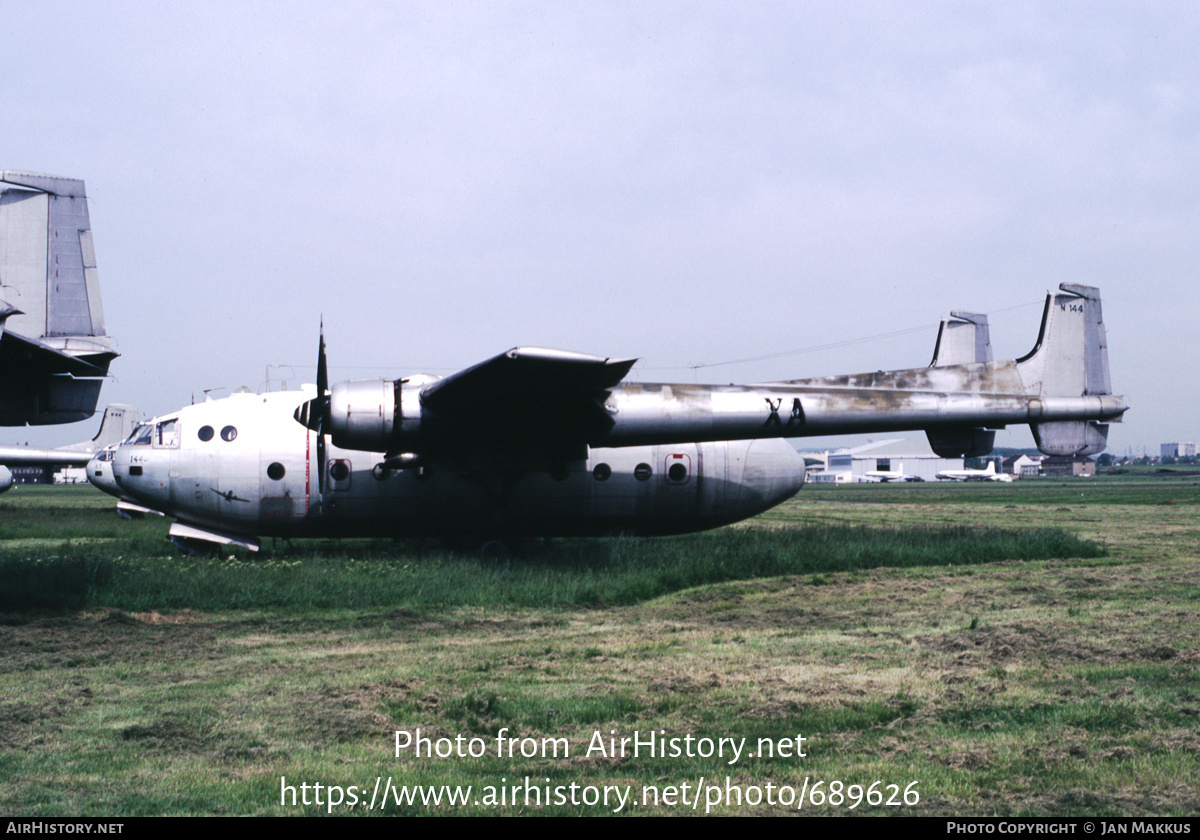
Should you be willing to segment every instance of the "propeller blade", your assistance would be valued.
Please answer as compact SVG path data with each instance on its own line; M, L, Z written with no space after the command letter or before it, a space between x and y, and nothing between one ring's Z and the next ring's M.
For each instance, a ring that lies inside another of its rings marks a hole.
M322 318L320 331L318 361L317 370L317 389L318 397L324 397L328 390L328 381L326 355L326 348L323 330L323 320Z
M316 446L318 466L318 490L319 496L323 499L325 488L326 458L324 432L319 430L317 440Z
M315 430L317 434L318 488L319 494L323 500L325 489L326 457L325 434L324 430L330 407L328 393L328 381L326 351L322 317L320 331L317 372L317 398L312 402L314 411L318 416L309 419L315 420Z

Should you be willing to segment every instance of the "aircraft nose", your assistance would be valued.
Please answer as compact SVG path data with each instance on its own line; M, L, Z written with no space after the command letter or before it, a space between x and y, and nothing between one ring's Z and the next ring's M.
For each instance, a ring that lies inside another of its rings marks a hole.
M795 495L803 487L805 476L805 461L787 440L775 438L748 441L736 506L739 518L754 516L779 504Z
M115 450L111 464L111 475L116 495L125 495L153 506L160 504L169 497L168 481L165 467L149 453L149 447L122 447ZM96 485L105 489L101 483Z
M98 489L111 495L119 496L120 492L114 479L111 460L102 460L98 458L92 458L86 466L86 475L89 482Z

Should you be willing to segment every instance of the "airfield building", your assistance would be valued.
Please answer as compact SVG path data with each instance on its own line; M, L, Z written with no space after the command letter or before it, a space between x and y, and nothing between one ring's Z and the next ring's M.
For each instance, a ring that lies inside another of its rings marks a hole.
M1042 463L1042 476L1094 476L1096 471L1096 463L1094 459L1079 455L1075 456L1051 456L1044 459Z
M808 480L817 483L875 482L885 480L890 472L897 480L911 480L934 481L938 472L949 469L962 469L965 461L961 458L944 458L933 452L926 439L889 439L869 442L857 447L839 450L828 455L827 469L809 473Z
M1019 477L1039 476L1044 456L1031 456L1022 454L1003 459L1002 472Z

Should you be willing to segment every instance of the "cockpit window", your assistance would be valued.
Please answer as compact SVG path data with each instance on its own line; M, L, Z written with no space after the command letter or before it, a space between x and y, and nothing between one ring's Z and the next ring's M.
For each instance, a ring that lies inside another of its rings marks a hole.
M94 460L101 462L111 462L113 459L113 449L106 449L96 454Z
M150 445L152 440L153 427L151 424L142 424L137 426L125 442L128 445Z
M154 440L154 446L159 447L176 448L179 443L178 430L178 422L176 418L172 418L158 423L155 429Z

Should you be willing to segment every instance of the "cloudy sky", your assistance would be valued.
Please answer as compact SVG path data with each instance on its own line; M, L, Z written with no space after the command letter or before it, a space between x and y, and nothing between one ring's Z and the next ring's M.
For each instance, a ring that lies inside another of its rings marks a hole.
M1200 7L1191 2L679 3L342 2L6 3L0 6L0 167L82 178L87 184L108 328L121 353L100 402L133 402L149 414L170 411L208 389L313 381L319 319L324 316L333 379L454 371L521 343L642 359L633 376L646 381L758 381L928 364L939 318L953 308L990 313L996 356L1013 357L1031 349L1045 291L1064 281L1102 288L1114 387L1134 407L1110 435L1110 451L1122 454L1166 441L1200 439L1196 303L1200 242ZM91 436L91 422L48 430L0 429L4 442L59 443ZM1025 428L998 443L1032 445ZM793 352L741 365L719 363Z

